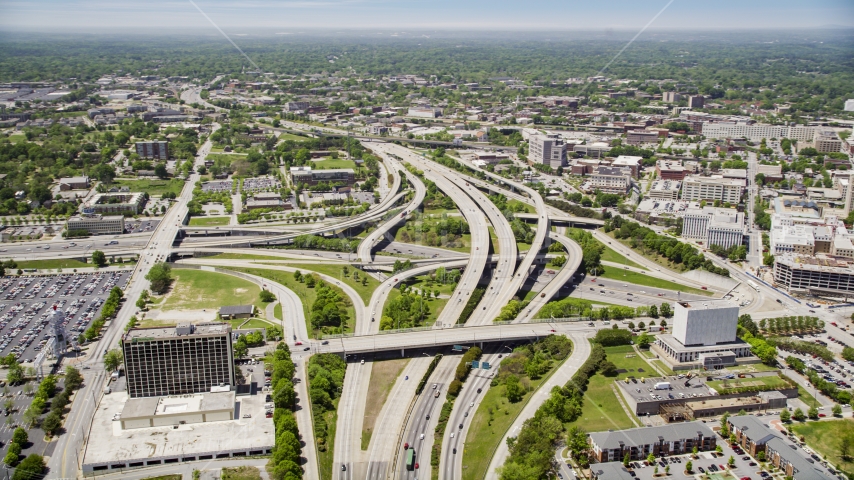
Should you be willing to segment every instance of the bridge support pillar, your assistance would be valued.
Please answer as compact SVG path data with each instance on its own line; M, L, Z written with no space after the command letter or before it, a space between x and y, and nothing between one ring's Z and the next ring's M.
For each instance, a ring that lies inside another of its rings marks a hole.
M404 358L405 356L405 349L403 348L401 348L401 357Z

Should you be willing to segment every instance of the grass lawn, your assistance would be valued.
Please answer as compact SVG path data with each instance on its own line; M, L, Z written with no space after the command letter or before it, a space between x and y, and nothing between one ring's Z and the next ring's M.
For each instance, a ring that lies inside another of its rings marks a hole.
M420 325L424 326L432 325L435 322L447 303L448 299L442 298L430 298L426 304L430 311L424 316L424 320ZM387 298L387 303L388 303L400 296L400 290L396 288L392 289ZM385 305L383 307L384 310Z
M260 471L257 467L251 466L241 466L237 467L226 467L222 469L220 480L260 480L262 479Z
M646 268L628 259L624 256L618 253L606 245L601 256L601 260L606 261L617 263L631 267L640 269L647 270Z
M243 272L265 278L277 282L296 293L301 300L307 324L307 330L312 333L315 338L319 338L321 330L313 330L310 321L310 308L316 298L316 289L307 287L304 283L299 282L295 280L291 272L258 268L245 268L235 267L230 270ZM336 286L332 285L330 286L339 293L344 300L349 320L345 326L345 332L354 332L355 323L356 321L355 310L351 303L348 296Z
M361 442L361 448L363 451L368 449L377 418L382 409L395 382L407 364L409 359L400 359L380 361L373 362L368 394L367 392L367 398L371 399L366 404Z
M615 377L606 377L598 373L591 378L585 393L581 417L566 428L576 425L588 432L603 431L610 429L616 430L630 428L635 426L621 406L612 389L615 380L622 380L629 376L640 377L658 376L647 363L635 353L631 346L617 346L615 347L606 347L607 358L616 365L620 373Z
M444 214L459 214L459 211L456 209L449 209L435 208L433 209L426 209L422 212L426 215L433 215L440 216Z
M431 280L429 275L423 275L407 279L405 283L419 290L423 289L432 293L434 290L438 290L442 294L452 295L453 291L453 285L449 283L447 284L442 284ZM459 270L457 269L448 269L451 270Z
M26 136L22 134L15 134L9 136L10 143L15 144L17 143L26 141Z
M337 159L328 158L321 160L313 160L312 165L313 169L317 170L336 169L356 169L356 164L351 160L343 159L341 158Z
M219 160L226 163L230 165L234 160L246 158L248 154L238 153L220 153L218 154L210 153L206 156L205 160L211 161L215 161Z
M48 260L40 260L22 261L16 262L19 269L59 269L57 268L67 269L93 267L94 265L90 263L84 263L78 260L70 259L52 259Z
M469 432L463 451L462 471L464 480L478 480L484 477L483 472L487 471L494 452L502 438L536 390L563 362L554 365L551 371L546 375L537 380L529 381L532 388L520 402L510 403L504 394L505 390L503 385L488 389L472 419Z
M669 376L676 375L674 371L663 362L660 360L648 360L648 362L652 364L664 373L664 374Z
M797 434L805 436L806 444L838 467L850 477L854 474L854 460L843 461L840 455L840 445L843 438L854 435L854 421L846 420L811 421L803 423L795 422L788 427Z
M191 226L223 226L228 225L230 221L230 217L226 216L221 216L219 217L191 217L189 224Z
M685 286L677 283L640 273L636 272L617 269L612 267L610 268L606 267L605 271L600 277L624 282L627 284L632 284L683 292L709 296L711 296L712 292Z
M264 328L268 327L272 325L278 325L278 322L272 323L260 319L254 318L249 320L247 324L243 325L242 329L247 329ZM227 320L232 325L232 329L236 329L247 320L245 319L237 319L233 320Z
M199 270L177 269L172 271L176 280L165 302L159 307L164 310L218 308L224 305L242 305L253 304L263 314L266 305L259 300L260 287L249 281L225 274Z
M283 320L283 316L282 307L281 303L277 303L275 307L274 308L274 312L275 320L279 320L279 321Z
M172 474L170 475L165 475L153 477L148 477L142 480L182 480L182 475L180 474Z
M332 264L322 264L318 263L309 265L297 264L293 264L289 266L307 271L312 271L330 276L337 279L342 280L356 291L367 306L375 289L379 287L380 282L374 278L364 273L360 273L358 281L353 279L353 273L358 270L348 266L349 272L346 276L343 272L344 265ZM362 278L367 278L366 284L362 286Z
M506 202L508 207L515 212L518 205L522 205L523 209L521 213L535 213L535 210L533 206L515 199L511 199Z
M809 406L818 405L818 404L814 396L807 391L804 387L798 385L798 398L805 404Z
M281 141L292 140L298 142L300 142L310 140L308 137L301 136L289 133L282 132L279 136L278 139Z
M116 180L113 182L114 186L127 186L133 192L145 192L152 196L158 196L163 194L169 192L179 195L184 187L185 182L179 179L159 180L151 180L143 179L141 180Z
M493 253L498 254L500 253L499 243L493 227L489 226L488 229L492 251Z
M333 400L334 408L324 413L323 416L327 425L327 434L326 441L327 447L325 451L318 450L318 466L321 480L332 480L334 473L332 470L334 455L335 439L337 427L337 409L340 402L340 398Z

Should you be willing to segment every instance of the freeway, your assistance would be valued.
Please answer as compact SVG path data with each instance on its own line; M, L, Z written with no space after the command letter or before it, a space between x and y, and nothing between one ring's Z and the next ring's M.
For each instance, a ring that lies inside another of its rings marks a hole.
M191 200L194 186L199 177L197 173L193 173L186 183L180 195L157 226L132 275L128 288L125 292L125 298L137 299L143 290L148 288L149 283L144 277L155 263L168 257L172 242L177 233L178 227L187 215L187 203ZM83 363L99 373L103 371L103 359L107 349L115 347L124 332L125 326L136 310L135 301L125 301L120 309L111 325L102 332L101 340L97 344L89 347L89 356ZM79 454L83 437L82 435L62 435L48 466L57 477L76 478L78 461L85 457L85 449ZM84 429L86 423L93 419L93 412L90 408L90 399L100 395L105 375L101 376L96 373L93 379L87 382L83 394L77 394L65 424ZM209 140L199 148L195 161L197 165L203 164L204 159L212 146ZM214 124L214 130L219 128L219 124Z
M443 175L424 166L421 157L399 146L388 144L379 144L374 148L383 155L395 154L405 161L424 171L425 177L434 182L436 186L448 195L459 208L469 225L473 250L468 263L449 302L439 316L437 323L442 324L455 324L466 304L464 300L474 291L484 270L488 254L489 238L486 219L479 207L475 202L452 182Z
M377 204L372 206L364 213L339 223L324 226L302 232L268 236L255 240L251 238L240 240L231 237L226 237L213 240L204 239L203 241L191 242L194 247L230 247L274 245L278 243L288 242L300 235L311 234L321 234L334 231L339 231L358 226L366 222L376 220L383 217L390 208L399 200L405 196L404 192L398 193L402 184L402 177L396 169L391 169L393 176L393 184L388 194Z
M407 212L412 212L421 205L426 195L426 187L418 178L407 171L403 170L403 172L409 181L415 188L415 195L412 201L405 207L404 211L400 216L395 215L372 232L359 244L357 257L363 262L372 263L373 261L372 249L389 231L401 223L405 221ZM391 166L394 161L387 157L386 162ZM393 166L392 169L397 170Z
M31 242L16 244L4 244L0 252L0 258L9 258L18 261L89 257L93 251L100 250L108 256L137 254L148 244L152 234L147 232L140 234L127 234L111 236L101 236L96 239L58 240ZM111 246L110 242L117 242Z
M485 394L484 393L490 386L494 372L481 369L472 369L455 402L448 421L443 442L439 480L452 480L462 478L462 461L465 451L465 440L472 420ZM485 361L493 365L497 365L502 355L513 350L511 346L504 344L491 346L483 355L480 361Z
M535 261L546 240L546 236L550 229L549 211L539 193L523 184L506 179L485 170L486 175L496 181L501 182L526 193L528 197L525 201L529 203L533 202L538 219L536 233L528 252L516 269L509 282L505 282L500 293L494 300L495 304L494 308L500 309L510 301L522 287L530 274ZM467 160L460 160L462 164L466 165L472 168L477 168ZM498 312L488 317L487 321L498 317ZM572 270L573 274L580 264L580 261ZM563 267L567 269L572 264Z
M486 342L531 340L556 332L571 332L593 330L586 322L574 321L557 323L499 324L495 325L442 328L433 328L429 327L365 335L341 337L330 339L328 344L324 345L320 341L312 342L312 353L334 353L352 355L357 355L383 351L406 350L461 344L479 344Z
M531 300L525 310L520 312L513 323L527 322L534 318L541 308L559 294L560 290L569 283L581 264L582 257L583 253L580 246L574 241L566 237L555 232L549 232L550 238L559 242L565 247L568 253L566 264L559 270L555 276L540 293Z
M467 325L489 324L498 316L502 307L514 297L516 290L509 289L514 279L514 271L517 261L518 249L513 231L508 221L488 197L462 178L454 171L434 163L431 167L452 181L472 199L488 217L493 226L494 231L498 241L497 251L499 258L498 265L492 270L490 280L482 299L476 307L474 313L467 321Z
M410 359L397 379L377 419L370 443L366 480L383 480L393 475L393 466L398 448L398 443L410 405L416 400L415 391L418 383L426 372L432 358L424 355Z
M533 416L539 407L549 398L551 389L556 386L562 387L567 384L583 363L590 356L591 346L588 340L590 332L575 332L569 336L573 343L573 352L547 381L538 388L505 434L492 458L489 468L485 476L487 480L498 480L496 469L504 464L509 455L509 449L506 438L518 436L524 422Z
M439 467L430 465L431 452L435 441L434 435L442 407L446 399L447 388L453 378L460 357L453 355L445 355L439 362L428 381L422 394L418 396L415 405L407 418L407 422L402 439L403 445L398 445L397 469L398 474L396 478L404 480L415 480L419 474L424 478L431 478L431 469ZM420 465L418 469L408 470L406 463L406 450L402 447L406 444L415 449L415 460Z

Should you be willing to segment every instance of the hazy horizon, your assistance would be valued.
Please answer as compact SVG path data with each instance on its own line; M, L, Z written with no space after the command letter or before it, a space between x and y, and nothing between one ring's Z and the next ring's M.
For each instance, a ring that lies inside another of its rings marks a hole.
M637 31L649 23L649 32L659 31L804 30L820 28L854 28L854 2L839 0L818 0L807 5L793 0L759 0L748 2L729 0L701 3L684 0L644 2L613 0L605 5L576 2L541 1L525 2L471 0L463 3L440 0L425 2L378 0L321 0L225 2L221 0L168 1L158 0L144 3L108 2L101 0L41 0L27 1L13 0L0 4L0 32L201 34L215 30L199 9L228 34L245 35L297 34L309 32L342 30L347 32L375 30L379 33L414 31L421 33L430 31L487 32L491 30L544 32Z

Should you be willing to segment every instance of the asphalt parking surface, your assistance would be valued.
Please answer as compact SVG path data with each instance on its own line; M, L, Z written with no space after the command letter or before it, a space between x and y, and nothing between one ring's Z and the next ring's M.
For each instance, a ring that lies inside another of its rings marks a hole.
M84 331L92 320L97 318L112 287L117 286L123 289L131 271L115 271L111 272L4 277L0 278L0 357L15 353L20 363L28 363L34 360L49 337L48 325L50 313L54 308L65 316L63 324L68 332L75 337Z

